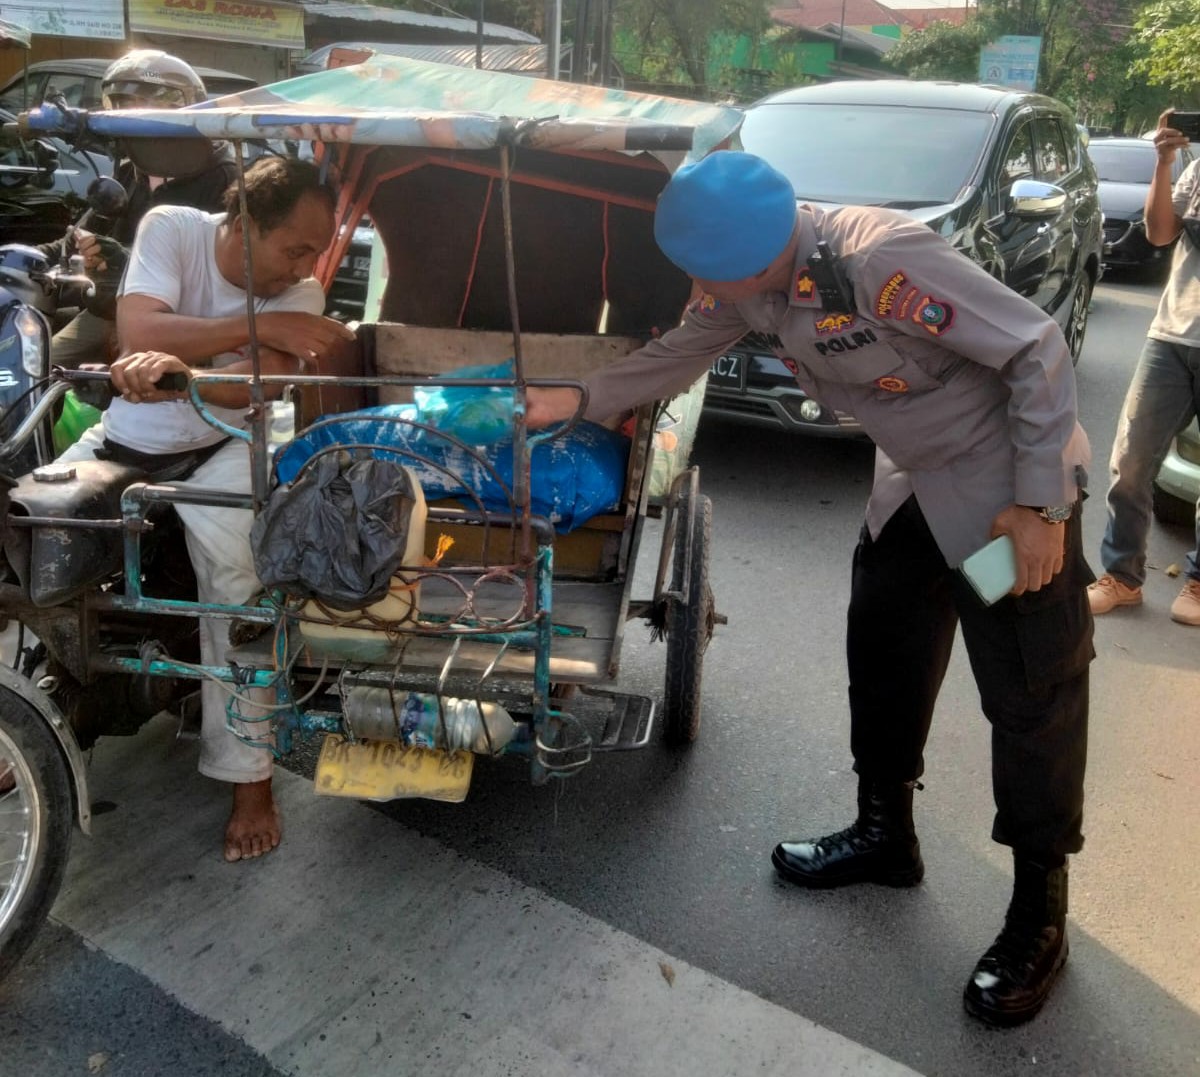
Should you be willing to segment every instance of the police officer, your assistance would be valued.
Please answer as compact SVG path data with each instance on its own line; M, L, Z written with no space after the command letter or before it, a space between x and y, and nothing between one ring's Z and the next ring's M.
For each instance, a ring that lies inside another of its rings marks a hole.
M854 559L847 639L852 752L858 777L858 818L836 834L777 845L772 858L779 875L802 886L823 888L863 882L916 886L924 871L911 811L931 718L959 622L993 738L994 839L1013 848L1015 886L1003 929L965 985L966 1010L992 1025L1018 1024L1039 1012L1066 957L1067 856L1080 850L1089 663L1094 654L1086 587L1093 577L1082 555L1078 511L1090 448L1076 417L1076 391L1069 347L1052 319L959 254L926 226L892 211L872 207L798 208L788 179L749 153L720 152L679 170L661 194L654 223L657 242L703 291L678 328L589 379L589 418L601 418L684 389L742 335L755 330L787 361L801 387L825 406L854 414L877 445L875 482ZM986 607L955 568L969 555L1000 535L1011 536L1017 568L1011 594ZM529 422L541 426L574 413L578 393L561 388L530 391Z
M86 267L97 284L97 296L85 301L85 309L53 337L52 358L59 365L75 367L86 361L107 362L110 340L115 334L116 293L140 220L153 205L182 205L213 212L221 210L226 189L236 180L236 161L229 143L214 143L207 159L192 162L187 174L168 177L151 176L129 159L119 161L115 177L125 188L128 200L124 214L114 223L107 237L78 229L73 232L74 249L84 256ZM196 71L183 60L160 50L138 49L118 59L106 70L101 86L104 109L184 107L206 100L205 86ZM67 239L40 248L56 261L62 257Z

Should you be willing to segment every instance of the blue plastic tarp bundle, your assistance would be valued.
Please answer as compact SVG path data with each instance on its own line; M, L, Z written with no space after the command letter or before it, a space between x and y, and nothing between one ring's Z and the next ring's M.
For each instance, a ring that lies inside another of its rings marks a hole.
M307 460L320 450L338 446L368 446L373 455L393 459L413 469L427 499L464 498L473 505L472 494L491 512L512 512L511 492L513 485L513 447L511 437L471 451L433 432L411 424L420 421L420 414L414 405L390 405L349 413L321 421L278 452L275 465L278 482L291 483ZM598 425L584 422L560 438L534 445L531 457L531 512L549 519L559 533L567 533L595 515L619 506L627 468L629 439Z

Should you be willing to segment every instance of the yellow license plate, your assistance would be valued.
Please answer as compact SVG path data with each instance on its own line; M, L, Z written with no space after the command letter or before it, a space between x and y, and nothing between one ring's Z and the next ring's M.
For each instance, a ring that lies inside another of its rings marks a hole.
M467 795L473 768L474 754L464 751L451 752L420 747L410 747L392 742L364 741L349 742L341 734L329 734L324 741L317 764L314 782L316 794L377 801L417 797L449 802L462 802Z

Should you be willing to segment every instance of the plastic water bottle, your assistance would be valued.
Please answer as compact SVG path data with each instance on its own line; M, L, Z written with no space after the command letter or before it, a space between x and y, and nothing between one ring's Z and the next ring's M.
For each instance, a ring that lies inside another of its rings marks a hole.
M441 713L439 717L439 696L411 691L404 696L381 687L355 686L344 694L344 711L348 726L356 737L369 740L398 740L405 745L452 750L466 750L482 754L496 754L513 739L517 725L504 708L493 702L479 703L473 699L446 697L441 700Z

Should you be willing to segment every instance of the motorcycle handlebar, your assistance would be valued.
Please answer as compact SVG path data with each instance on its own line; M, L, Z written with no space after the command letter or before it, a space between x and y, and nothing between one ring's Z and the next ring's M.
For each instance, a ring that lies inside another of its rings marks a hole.
M106 369L72 369L56 366L51 368L52 379L70 385L79 399L101 410L105 410L115 397L111 382L111 373ZM190 379L183 373L175 371L164 374L155 384L156 388L165 391L185 391Z

